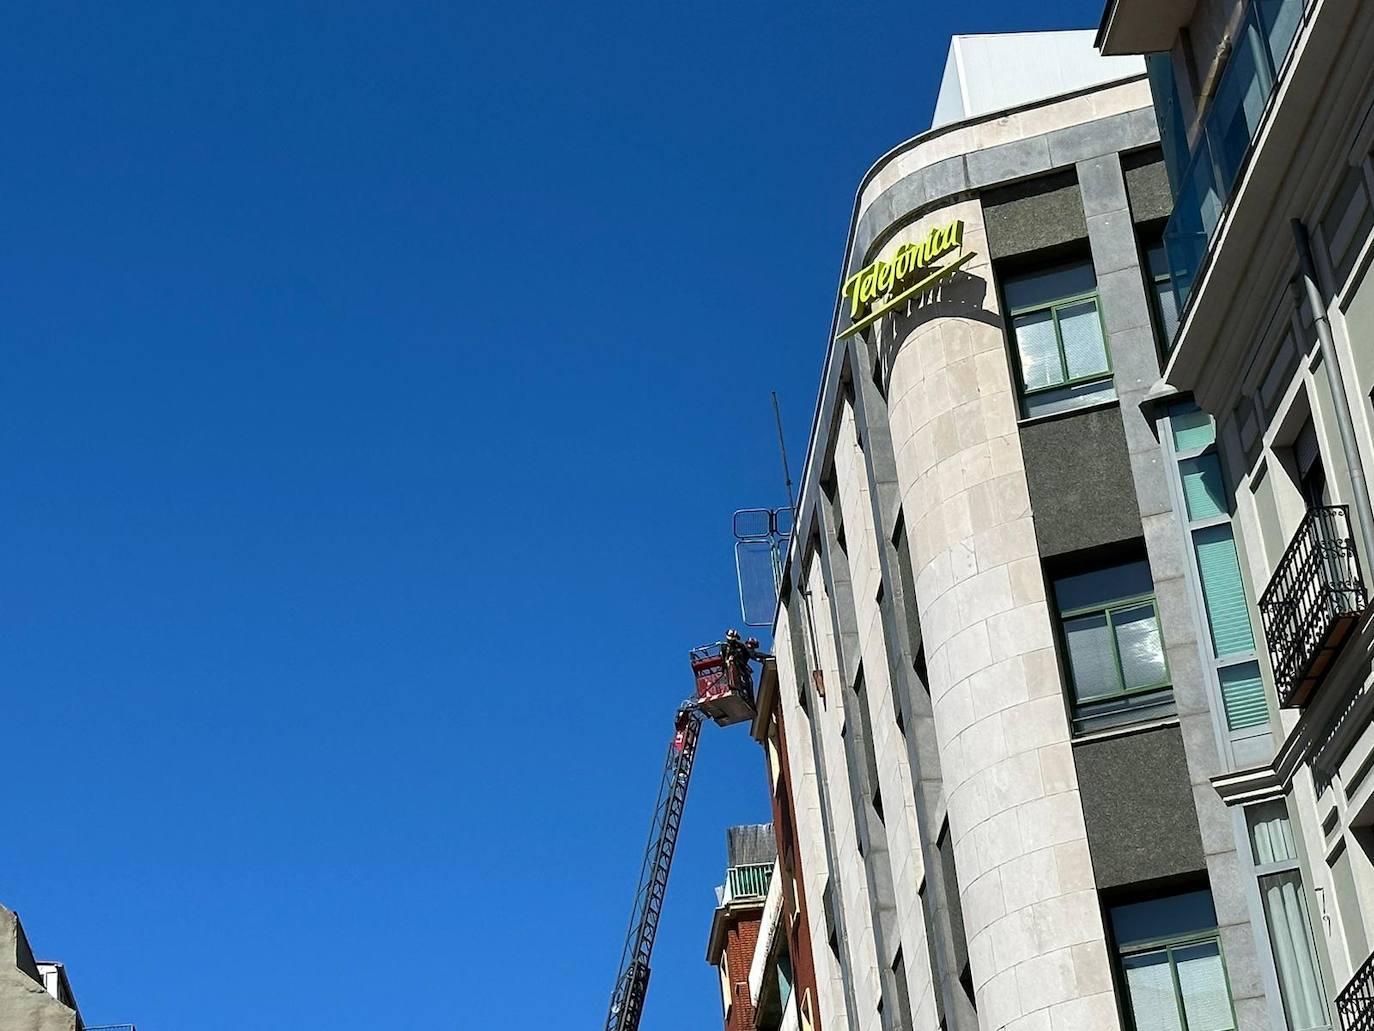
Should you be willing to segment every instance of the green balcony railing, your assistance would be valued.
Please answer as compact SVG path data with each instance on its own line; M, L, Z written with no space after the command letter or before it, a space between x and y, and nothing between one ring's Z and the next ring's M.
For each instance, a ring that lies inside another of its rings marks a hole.
M729 902L736 899L753 897L762 898L767 896L771 881L773 864L755 864L732 867L728 869L725 901Z

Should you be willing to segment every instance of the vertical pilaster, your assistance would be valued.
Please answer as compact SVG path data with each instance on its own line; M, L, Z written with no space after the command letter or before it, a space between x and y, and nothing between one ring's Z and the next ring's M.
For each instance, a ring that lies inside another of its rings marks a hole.
M1228 770L1221 744L1223 718L1202 666L1200 648L1206 648L1188 580L1184 535L1174 511L1159 442L1140 405L1161 374L1157 348L1120 158L1114 154L1079 162L1077 170L1104 317L1108 332L1120 407L1170 671L1194 801L1240 1031L1266 1031L1272 1025L1251 923L1247 867L1237 853L1237 823L1211 784L1211 778Z

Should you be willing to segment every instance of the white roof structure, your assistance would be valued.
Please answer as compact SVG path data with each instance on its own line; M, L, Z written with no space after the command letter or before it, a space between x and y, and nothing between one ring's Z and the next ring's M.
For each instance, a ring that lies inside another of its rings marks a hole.
M964 35L953 35L932 122L934 128L1034 101L1145 73L1145 63L1140 56L1102 57L1094 47L1095 30L1080 30Z

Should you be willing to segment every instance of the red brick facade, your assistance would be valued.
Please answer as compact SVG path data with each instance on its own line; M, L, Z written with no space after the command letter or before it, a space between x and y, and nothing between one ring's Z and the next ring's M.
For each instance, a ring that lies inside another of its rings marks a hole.
M755 908L727 924L725 951L727 959L722 986L728 981L730 997L724 1024L725 1031L755 1031L755 1016L750 997L748 975L760 929L761 909Z

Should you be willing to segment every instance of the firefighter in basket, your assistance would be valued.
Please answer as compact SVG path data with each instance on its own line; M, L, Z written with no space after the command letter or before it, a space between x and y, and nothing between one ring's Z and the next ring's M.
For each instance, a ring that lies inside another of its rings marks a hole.
M720 644L727 684L753 705L753 684L750 660L762 658L757 638L742 639L737 629L731 628L727 632L724 641Z

